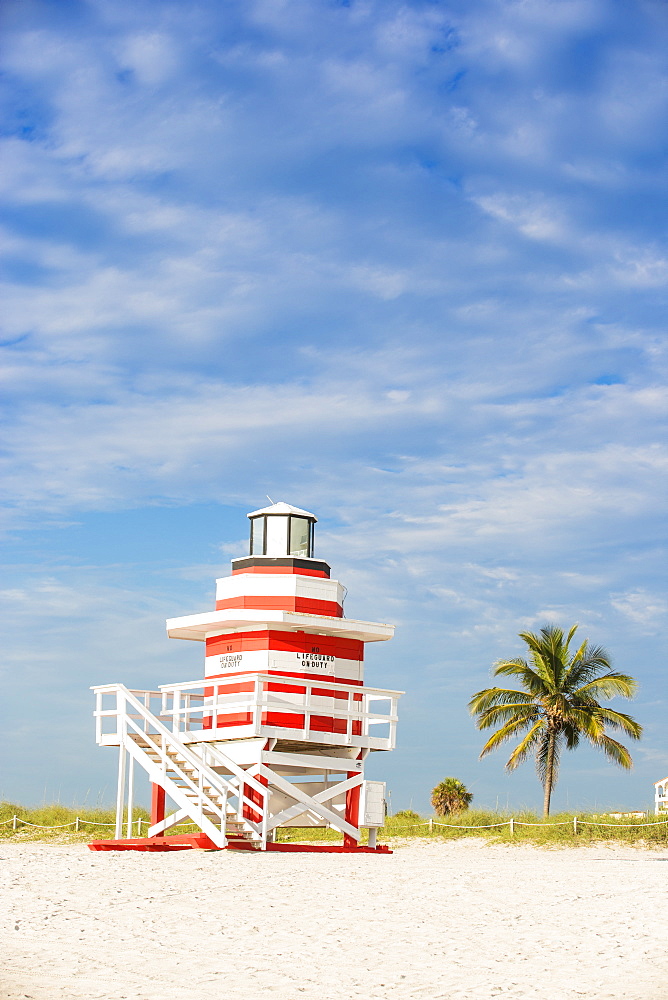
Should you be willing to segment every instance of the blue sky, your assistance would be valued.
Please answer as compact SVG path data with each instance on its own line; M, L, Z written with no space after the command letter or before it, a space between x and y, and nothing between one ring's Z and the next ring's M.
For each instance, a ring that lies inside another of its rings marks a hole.
M246 512L280 498L318 514L317 552L348 587L347 615L398 624L396 639L368 652L368 682L404 690L398 751L373 757L372 776L387 779L394 807L427 808L430 787L447 774L466 781L480 805L537 806L542 796L530 764L507 777L501 755L478 762L482 741L465 708L499 656L520 654L519 629L574 622L641 683L631 710L647 728L628 775L586 750L564 760L556 808L645 807L668 768L666 728L666 373L668 8L664 3L585 0L348 0L132 0L4 0L2 13L3 454L3 735L15 766L3 775L0 794L18 801L112 799L114 754L94 746L89 685L120 680L136 688L201 676L200 645L166 640L164 618L212 608L213 583L246 548Z

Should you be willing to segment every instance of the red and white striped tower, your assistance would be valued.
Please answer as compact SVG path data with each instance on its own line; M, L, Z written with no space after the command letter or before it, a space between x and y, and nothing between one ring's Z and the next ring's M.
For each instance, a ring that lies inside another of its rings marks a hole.
M165 795L182 804L169 775L169 760L181 761L187 789L194 754L227 785L219 791L229 813L229 797L236 795L235 819L224 824L225 846L287 847L274 841L278 827L336 827L344 833L344 850L359 849L361 828L368 827L370 848L375 848L375 832L383 824L384 784L364 780L364 762L369 752L394 748L398 692L364 686L364 643L391 639L394 626L345 619L343 611L345 588L330 576L330 565L314 557L315 515L282 502L250 513L250 555L232 560L232 574L216 581L216 610L167 621L168 636L205 643L204 680L161 687L161 720L168 720L173 747L161 757L165 780L155 768L150 773L153 783L152 825L148 835L162 836L170 824L165 816ZM134 760L140 760L142 736L137 733L126 742ZM215 819L213 806L200 803L198 816ZM144 692L143 703L147 705L155 693ZM194 813L186 806L172 816ZM158 746L167 745L164 733Z

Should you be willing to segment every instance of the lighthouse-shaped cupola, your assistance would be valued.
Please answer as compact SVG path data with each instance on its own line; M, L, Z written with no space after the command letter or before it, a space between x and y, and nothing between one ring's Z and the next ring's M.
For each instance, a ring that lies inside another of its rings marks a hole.
M232 560L232 575L216 580L216 610L241 609L261 611L279 611L341 618L343 614L343 598L345 591L340 582L330 579L330 566L325 562L313 558L315 515L282 502L247 514L250 521L250 555Z
M248 514L251 526L250 541L250 555L256 557L309 559L313 557L315 515L285 503L280 502Z
M154 791L149 839L159 836L187 815L215 846L274 846L281 827L332 827L343 833L345 849L360 849L361 828L369 828L369 847L375 844L375 830L384 823L383 782L364 780L364 762L369 752L391 750L395 746L398 692L366 686L364 676L364 644L392 639L392 625L344 618L344 586L330 575L330 565L314 557L315 514L281 501L249 513L250 537L248 554L232 560L231 573L216 580L215 610L167 620L169 637L200 642L204 648L204 670L198 679L161 685L160 692L127 691L121 684L97 688L99 742L120 747L120 775L126 751L148 771ZM121 830L123 786L119 776L117 831ZM177 805L171 817L165 814L165 795ZM118 720L116 733L102 731L112 717ZM156 701L161 705L159 718L148 710Z

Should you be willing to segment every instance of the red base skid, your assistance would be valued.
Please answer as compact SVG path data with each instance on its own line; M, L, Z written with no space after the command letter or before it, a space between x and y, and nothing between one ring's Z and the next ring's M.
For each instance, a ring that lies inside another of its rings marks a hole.
M167 851L192 849L221 850L203 833L186 835L160 836L149 838L136 838L94 841L88 845L91 851ZM364 847L345 847L338 845L299 843L267 843L266 847L267 851L297 852L390 854L394 853L384 844L376 848ZM229 841L226 849L252 851L257 849L247 840Z

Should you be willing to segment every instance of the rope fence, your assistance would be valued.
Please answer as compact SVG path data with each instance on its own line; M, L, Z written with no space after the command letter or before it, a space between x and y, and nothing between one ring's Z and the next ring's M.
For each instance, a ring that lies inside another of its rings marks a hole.
M571 826L576 835L580 826L602 827L618 829L632 829L668 826L668 820L629 824L619 823L611 823L580 819L575 815L572 820L549 823L531 823L510 818L499 823L474 825L452 824L439 822L432 819L421 823L412 823L398 829L412 830L417 828L428 827L430 834L437 827L461 830L499 829L507 826L512 835L516 827L549 828L563 826ZM46 830L65 829L73 826L78 833L82 826L115 827L115 822L98 822L78 817L68 823L51 826L35 824L15 815L0 822L1 827L12 823L12 830L17 831L19 824L35 829ZM150 821L139 818L131 822L137 827L137 836L141 836L143 824L150 826ZM197 825L192 823L180 825Z
M13 831L17 830L19 824L36 829L49 830L64 829L70 827L74 827L76 832L80 831L81 826L93 826L113 828L115 825L115 821L105 822L99 822L77 817L72 821L68 823L58 825L50 826L41 825L32 823L16 815L6 820L0 822L0 827L11 823ZM137 825L138 836L141 836L141 832L142 824L150 825L149 821L139 818L131 822Z
M617 829L624 829L668 826L668 821L656 821L644 823L633 823L629 824L600 822L591 820L584 820L574 816L572 820L549 823L531 823L510 818L500 823L471 826L467 825L442 823L431 819L422 823L415 823L407 825L405 829L414 829L428 826L430 833L437 827L465 830L472 830L508 827L511 834L513 834L516 826L542 828L550 828L562 826L572 826L573 832L577 834L579 826L606 827Z

